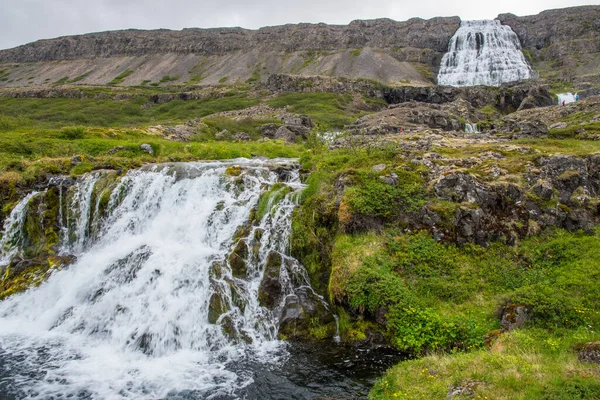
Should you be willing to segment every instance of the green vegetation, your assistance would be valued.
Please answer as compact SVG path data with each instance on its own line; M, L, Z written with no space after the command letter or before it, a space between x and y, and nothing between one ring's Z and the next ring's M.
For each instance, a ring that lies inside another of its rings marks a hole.
M597 113L590 109L563 117L568 128L551 130L548 138L462 144L453 135L431 143L426 149L406 150L407 144L419 144L425 136L417 134L402 141L362 141L365 137L345 137L349 144L345 149L329 150L317 133L346 126L382 103L351 94L317 93L286 93L264 99L248 85L218 88L222 97L160 103L155 94L167 93L164 88L150 88L145 80L139 88L88 88L84 99L0 99L0 198L4 217L22 194L49 174L78 175L96 169L128 170L144 163L261 156L274 157L299 157L307 186L292 217L291 253L304 263L314 288L329 299L339 318L339 333L345 341L368 341L374 334L404 352L420 358L402 363L390 370L372 389L371 398L444 398L452 388L468 398L529 399L597 398L600 394L599 370L577 360L577 351L585 342L600 341L600 294L597 283L600 276L600 227L579 233L550 228L511 247L499 240L483 247L472 243L459 246L453 243L458 210L479 211L478 204L443 200L431 183L431 170L417 160L426 153L438 153L438 166L467 173L488 184L526 186L525 177L541 157L559 153L585 156L600 151L600 141L581 141L600 134L600 123L592 122ZM217 112L242 109L263 103L310 116L317 125L305 143L289 145L273 140L260 141L259 128L266 123L281 124L277 116L245 117L212 116ZM148 135L148 126L180 124L197 118L189 127L197 132L185 143ZM290 191L288 185L274 185L259 201L255 217L261 219ZM523 326L509 333L501 328L501 314L517 306L527 309L529 318ZM47 262L0 289L9 295L22 289L53 267ZM312 339L331 337L330 325L321 324L317 317L306 330ZM540 207L569 208L554 198L544 201L531 191L523 195ZM432 226L416 227L412 222L430 210L437 217ZM578 173L568 170L555 179L572 182ZM492 119L500 114L490 106L480 110ZM231 166L226 173L234 178L242 174L240 167ZM468 161L490 152L498 153L475 164ZM93 98L96 93L108 98L124 93L121 101ZM246 133L252 141L232 141L238 133ZM151 144L154 156L140 150L141 143ZM155 86L178 79L164 76ZM489 171L494 168L506 171L498 177ZM248 83L261 79L257 69ZM528 219L513 221L521 228ZM434 229L447 235L436 237Z
M390 370L376 385L371 392L370 398L375 399L430 399L445 398L450 388L467 388L459 398L492 399L597 399L600 395L600 386L597 365L579 362L574 350L582 343L598 339L598 335L582 328L565 334L549 335L547 331L531 328L501 335L489 350L482 350L448 356L432 355L416 360L403 362Z
M193 141L203 141L215 139L216 134L224 130L228 130L231 134L240 133L245 133L249 134L252 140L256 140L260 138L259 127L268 123L281 124L281 121L276 119L255 119L251 118L237 119L233 119L225 117L208 117L203 120L204 126L197 135L192 138Z
M174 81L176 81L179 79L179 75L172 76L166 75L160 79L159 83L166 83Z
M129 69L126 70L114 78L112 81L108 82L108 85L117 85L123 82L129 75L133 74L134 71Z
M84 79L92 73L92 71L89 71L69 81L68 83L75 83L80 81Z
M316 93L290 93L280 95L266 102L273 107L283 107L288 106L291 112L310 115L314 122L322 129L326 129L341 128L352 123L358 118L366 114L364 111L356 110L351 107L353 98L352 94Z
M69 78L70 77L67 76L63 77L54 82L56 84L63 84L69 82Z
M70 99L66 98L48 99L22 99L0 98L0 130L3 125L9 125L14 129L24 128L37 129L55 129L73 125L96 127L115 127L124 128L162 124L180 123L197 117L201 117L223 111L241 109L260 103L258 99L248 98L245 93L232 92L228 95L217 99L211 98L187 101L177 100L162 104L158 104L148 108L141 107L149 101L147 96L141 96L119 101L87 98L83 99Z
M425 64L426 63L413 62L411 64L424 80L431 82L434 82L434 76L431 65Z
M600 340L600 293L595 287L600 271L600 227L591 233L548 230L524 240L516 247L493 241L487 248L472 244L460 246L435 241L430 232L405 230L412 213L424 205L443 219L435 224L451 230L458 204L437 199L426 185L425 168L406 163L399 148L392 145L372 148L366 146L326 152L316 145L300 159L305 169L312 171L299 208L294 212L292 244L293 253L303 261L315 286L326 292L340 314L340 335L346 341L362 341L374 334L382 334L398 349L423 358L404 362L390 370L371 391L372 399L401 398L444 398L451 387L465 389L464 396L470 398L524 399L537 398L596 398L599 390L597 370L577 360L577 349L587 342ZM540 156L558 153L584 155L600 151L600 143L572 139L529 139L512 142L525 148L509 149L501 144L479 144L462 148L440 147L433 150L444 155L466 159L486 151L498 152L505 157L492 162L512 174L525 174L527 162L535 162ZM516 304L529 309L529 319L523 328L505 334L500 328L500 313ZM467 171L488 178L485 171L492 163L485 162ZM394 186L383 183L393 174L398 178ZM509 175L504 179L516 179L517 175ZM386 165L374 170L376 164Z
M250 83L259 82L261 78L260 70L257 69L253 71L252 75L248 80L247 78L246 83Z

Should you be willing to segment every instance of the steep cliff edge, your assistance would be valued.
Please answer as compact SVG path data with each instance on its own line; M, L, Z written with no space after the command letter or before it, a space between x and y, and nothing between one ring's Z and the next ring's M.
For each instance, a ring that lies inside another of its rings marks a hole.
M460 25L459 17L441 17L428 20L415 18L402 22L384 19L354 21L347 25L307 24L291 24L251 30L239 28L185 29L180 31L162 30L131 30L104 32L42 40L14 48L0 51L0 86L16 87L65 83L124 86L141 85L163 86L172 84L207 85L265 81L273 74L337 77L374 80L390 85L430 86L434 84L441 60L453 35ZM519 17L512 14L500 14L497 20L513 29L521 41L525 55L541 78L556 82L568 82L576 89L597 89L600 85L600 6L583 6L547 11L531 16Z
M545 11L537 15L522 17L518 17L512 14L502 14L497 17L501 23L510 26L518 36L526 54L535 68L539 71L542 78L571 82L580 87L584 82L596 87L600 82L600 6L583 6L562 9Z
M346 26L319 24L304 24L269 27L253 30L238 28L163 30L148 31L132 30L97 33L38 41L11 49L0 51L0 65L4 64L0 83L5 85L46 84L61 80L92 84L106 84L114 80L113 84L133 85L143 83L188 82L210 84L262 79L273 73L288 73L302 75L324 75L374 79L387 83L410 82L429 85L451 37L461 23L458 17L425 20L414 18L404 22L381 19L366 21L355 21ZM15 67L15 63L27 63L25 68L21 65Z

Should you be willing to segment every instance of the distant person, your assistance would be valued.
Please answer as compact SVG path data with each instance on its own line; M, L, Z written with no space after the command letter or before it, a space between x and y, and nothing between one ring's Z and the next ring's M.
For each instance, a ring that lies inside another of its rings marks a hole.
M579 96L577 92L575 95L575 101L578 101L579 100Z
M566 100L563 100L562 102L562 106L566 106L565 105Z

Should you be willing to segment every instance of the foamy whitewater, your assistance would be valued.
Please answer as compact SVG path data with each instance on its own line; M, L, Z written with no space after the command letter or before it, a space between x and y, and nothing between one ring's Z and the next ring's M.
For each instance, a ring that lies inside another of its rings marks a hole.
M497 20L484 20L482 21L463 21L460 27L450 41L448 51L442 59L438 78L438 85L459 86L472 86L479 85L496 86L506 83L532 78L533 71L527 62L521 50L519 39L509 26L503 25Z
M226 396L250 383L250 376L229 367L244 358L259 362L277 362L274 355L281 345L277 338L277 315L259 305L257 295L267 254L272 250L282 254L281 280L286 293L291 293L300 285L308 285L304 270L296 261L287 255L294 199L302 188L297 173L291 173L285 184L293 189L243 240L258 250L249 257L247 279L236 279L226 267L220 277L211 273L212 262L224 260L235 244L234 237L237 228L247 222L261 195L278 181L278 175L260 160L235 160L231 162L194 163L162 165L129 172L112 192L107 218L90 220L91 191L101 173L90 173L76 183L71 199L61 195L61 202L68 202L66 215L60 215L63 226L62 253L77 255L77 261L71 266L58 270L41 286L0 301L0 366L11 373L0 385L17 392L16 398L160 399L180 396L198 398ZM3 237L15 237L32 194L16 207L4 227ZM217 291L222 293L229 310L214 325L208 322L210 297ZM2 241L3 262L19 252L19 241ZM238 178L224 173L230 165L242 165L242 174ZM222 326L226 317L232 334L226 334ZM257 228L263 231L262 236L253 234ZM274 161L289 164L289 160Z

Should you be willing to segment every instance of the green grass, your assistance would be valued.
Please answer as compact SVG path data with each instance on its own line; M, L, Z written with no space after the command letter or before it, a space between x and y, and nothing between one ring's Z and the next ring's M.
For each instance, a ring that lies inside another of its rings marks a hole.
M597 398L599 371L578 362L575 349L585 341L600 340L600 294L596 283L600 274L600 228L591 233L572 232L556 229L523 240L515 248L496 241L488 246L443 244L434 240L429 232L406 232L400 220L392 224L399 207L409 207L400 213L410 218L410 199L422 202L452 224L458 204L441 201L422 189L426 170L406 162L398 148L371 149L367 148L327 151L317 146L301 157L303 168L313 171L292 224L292 251L305 264L315 287L325 291L341 316L340 334L344 340L363 340L371 334L382 334L399 349L423 358L402 363L391 370L371 391L373 399L402 398L445 398L451 385L467 385L471 382L485 382L474 388L475 398L519 399L540 398ZM545 155L560 153L581 156L600 151L600 143L573 139L529 139L514 141L510 145L527 146L529 150L507 148L506 143L474 145L462 148L436 148L432 150L451 157L466 158L488 151L497 151L505 157L492 162L514 174L526 174L526 163ZM496 345L485 339L500 333L499 311L509 304L521 304L530 308L531 319L521 331L501 335ZM382 217L382 222L357 232L343 232L344 222L358 214L367 217ZM387 166L380 175L403 172L396 193L383 188L371 166L382 163ZM482 167L471 168L476 175L484 172ZM386 323L374 323L383 314ZM407 195L405 201L397 201L396 196ZM492 350L486 348L486 343L492 343Z
M253 137L258 137L258 127L273 120L234 120L227 118L210 118L206 120L206 128L189 143L174 142L144 134L145 127L158 124L171 125L223 111L241 109L257 104L260 100L247 97L245 93L234 92L222 98L187 101L174 101L142 109L141 106L148 103L149 99L144 93L153 94L153 89L144 89L139 96L119 101L86 98L82 99L22 99L0 98L0 181L9 183L10 187L30 185L46 174L68 173L79 174L93 168L133 168L147 162L185 161L207 159L224 159L260 155L270 157L300 157L301 146L289 146L277 141L243 143L213 142L214 133L227 128L231 133L246 132ZM94 159L72 170L69 157L82 154ZM150 143L157 155L151 156L138 149L141 143ZM111 156L107 155L108 150L121 146L125 148ZM123 93L139 93L139 89L129 88Z
M69 78L70 77L67 76L63 77L54 82L56 84L63 84L69 82Z
M259 69L255 69L257 70L254 70L251 77L246 80L246 83L252 83L259 82L261 78L260 70Z
M259 139L260 137L259 127L267 123L281 124L281 121L274 118L270 119L254 119L250 118L238 119L233 119L225 117L208 117L203 120L206 127L191 139L194 141L204 141L214 139L216 134L221 131L226 130L232 134L239 133L248 133L253 140Z
M291 112L310 115L314 122L324 129L342 128L346 125L350 124L365 114L364 112L352 110L350 106L352 102L352 94L316 93L289 93L280 95L275 98L268 101L269 106L280 108L288 105Z
M435 79L431 66L427 64L418 62L413 62L411 64L424 80L431 82L434 82L434 77Z
M80 81L84 79L92 73L92 71L88 71L83 74L76 77L68 82L69 83L75 83Z
M123 82L129 75L133 74L134 71L129 69L126 70L114 78L112 81L108 82L108 85L117 85Z
M491 349L451 355L431 355L421 359L403 362L389 370L383 378L379 380L371 391L369 398L378 400L395 399L445 399L450 387L464 387L470 384L473 390L467 396L456 396L461 398L508 400L519 399L523 400L538 399L554 400L583 399L591 400L600 398L600 376L597 365L582 363L577 360L575 349L583 343L600 339L599 334L583 329L555 334L537 329L528 329L503 334Z
M0 98L0 126L8 124L16 129L20 126L35 128L55 129L75 125L95 127L119 127L123 128L161 124L169 124L183 122L198 117L202 117L222 111L241 109L260 103L258 99L248 98L243 92L217 99L208 99L185 101L177 100L143 109L140 107L148 102L148 98L144 96L119 101L95 99L70 99L66 98L48 99L22 99Z
M172 76L166 75L160 79L159 83L166 83L174 81L176 81L179 79L179 75Z
M0 182L25 185L34 183L46 174L60 174L71 173L76 175L87 171L71 170L70 157L81 154L94 159L89 162L89 168L110 168L125 169L137 167L146 162L158 162L227 159L231 158L260 156L273 157L298 157L301 152L301 146L289 145L277 141L241 143L208 141L203 143L197 142L187 143L175 142L143 134L134 130L108 130L100 128L68 127L63 129L49 130L34 130L4 131L0 136ZM155 155L151 156L143 152L139 146L143 143L150 143L155 150ZM121 146L125 148L113 155L106 155L109 150Z
M501 399L571 398L566 394L579 390L591 399L599 393L598 371L577 361L575 349L587 342L600 340L600 295L596 283L600 275L600 228L592 234L570 233L557 229L525 240L517 247L508 247L496 242L486 249L473 245L462 247L437 243L426 234L397 234L391 231L382 236L364 235L352 239L345 236L337 237L334 248L333 270L347 270L348 260L356 260L350 272L335 281L336 295L346 299L359 313L374 314L382 307L387 310L386 333L399 349L418 354L436 353L419 360L404 362L394 368L371 391L371 398L443 398L452 384L463 385L469 382L484 382L475 388L475 396ZM498 310L506 303L521 304L530 308L531 318L525 329L501 336L491 350L484 348L486 334L499 328Z

